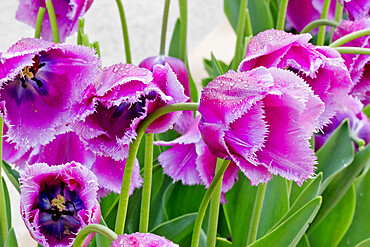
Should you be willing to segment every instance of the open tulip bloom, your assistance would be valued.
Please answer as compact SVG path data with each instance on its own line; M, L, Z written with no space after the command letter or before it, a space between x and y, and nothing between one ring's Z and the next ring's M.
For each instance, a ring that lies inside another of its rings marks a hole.
M157 56L132 59L128 33L136 26L126 20L122 0L116 0L122 27L126 61L106 65L101 63L104 46L89 41L90 29L82 18L92 5L93 0L20 0L15 18L35 28L35 38L23 37L0 53L0 132L2 136L0 179L0 246L17 246L17 238L24 238L10 219L11 211L21 217L30 235L41 247L133 247L300 246L321 247L368 246L370 239L369 211L370 157L370 0L320 0L224 1L224 11L237 35L234 58L224 62L213 52L201 55L208 76L201 79L192 69L194 56L187 54L190 36L187 12L187 0L179 0L180 17L175 26L167 54L166 36L170 0L164 1L163 19L160 50ZM15 192L9 196L9 191L20 192L20 212L12 207ZM145 33L145 41L152 44L153 30ZM77 30L77 44L69 37ZM108 0L104 5L104 11L110 11ZM116 41L114 47L118 54L120 44ZM104 17L99 24L106 25ZM1 179L4 173L9 179Z

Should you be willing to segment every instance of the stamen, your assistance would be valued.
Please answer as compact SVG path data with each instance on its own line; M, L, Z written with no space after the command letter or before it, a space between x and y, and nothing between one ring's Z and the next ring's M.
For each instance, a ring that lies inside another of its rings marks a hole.
M40 80L35 77L31 78L31 79L36 82L37 85L40 89L43 85L44 84L40 81L42 80Z
M65 201L66 201L64 196L63 196L59 194L58 196L57 194L57 198L52 199L51 202L51 206L53 207L57 207L59 211L64 211L66 210Z

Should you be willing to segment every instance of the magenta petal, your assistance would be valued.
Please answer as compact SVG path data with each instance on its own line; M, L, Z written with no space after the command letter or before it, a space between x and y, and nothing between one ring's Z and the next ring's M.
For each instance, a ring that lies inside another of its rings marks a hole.
M347 10L348 14L348 18L351 20L358 20L364 17L369 17L370 11L370 2L366 0L344 0L343 3L345 9Z
M70 129L70 124L80 115L79 102L84 90L89 86L99 70L99 60L92 50L86 47L64 44L57 44L29 38L21 40L11 47L7 52L2 54L1 61L2 66L0 79L3 84L0 93L0 100L5 102L3 119L9 126L8 136L11 141L16 143L18 147L27 149L39 144L44 145L51 141L56 135L64 133Z
M325 104L324 112L320 117L318 127L329 123L329 119L333 116L338 108L343 97L348 94L353 85L348 70L343 61L339 53L335 50L329 47L314 46L308 42L310 35L304 34L296 35L282 31L270 29L260 33L250 41L253 46L249 47L246 56L239 67L239 71L245 71L250 70L259 66L274 67L292 71L302 77ZM273 63L270 61L279 61Z
M183 184L192 185L199 184L200 180L198 172L196 169L196 161L197 155L195 147L195 144L178 144L162 153L158 156L158 160L164 170L164 173L169 176L175 181L181 180Z
M122 161L116 161L108 157L101 156L97 156L95 164L92 166L91 171L97 176L99 187L104 189L104 190L109 192L112 191L116 193L120 193L121 191L122 180L125 167L126 160ZM131 180L129 195L131 195L136 188L140 188L143 182L142 178L140 174L140 169L139 164L137 159L135 159L134 167L133 170L133 174Z
M184 88L178 80L175 73L174 73L169 65L165 64L164 66L160 65L155 65L153 68L153 81L163 92L163 94L159 94L159 100L154 104L148 104L148 115L152 112L162 106L177 103L182 103L186 102L189 98L184 94ZM161 133L167 131L175 122L181 115L181 112L174 112L163 115L150 124L146 130L146 133Z
M151 233L142 233L136 232L138 233L119 235L116 240L112 242L111 247L178 247L178 245L168 240L164 237L159 236Z
M260 67L250 71L235 73L228 73L215 79L206 86L202 93L199 110L202 115L199 127L203 139L212 153L220 158L232 160L236 165L250 180L252 185L266 182L272 178L272 174L279 174L288 179L295 181L300 185L306 179L313 174L315 162L314 152L310 149L308 140L314 131L321 127L320 120L324 105L320 99L314 95L310 87L299 77L292 72L285 70L273 68L268 69ZM210 177L213 173L202 171L202 177Z
M91 6L92 0L76 0L64 1L58 0L52 2L55 10L58 26L59 33L61 42L64 42L66 37L77 31L78 21L79 17L82 17L90 6ZM16 19L29 25L35 28L36 24L36 21L39 8L41 7L45 8L45 1L37 0L21 0L18 7L16 14ZM46 10L41 32L41 37L46 40L51 41L53 40L49 18L48 13Z

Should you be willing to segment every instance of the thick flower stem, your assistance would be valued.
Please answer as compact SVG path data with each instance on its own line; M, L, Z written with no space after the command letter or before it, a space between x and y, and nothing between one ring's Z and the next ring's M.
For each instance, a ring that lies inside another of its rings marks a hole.
M165 106L160 108L153 112L144 119L141 123L137 130L137 137L130 146L128 158L126 160L125 169L123 177L119 202L117 212L115 231L118 235L122 235L124 231L126 217L129 197L129 192L135 159L139 146L141 140L144 134L146 129L154 120L163 115L171 112L178 111L191 110L196 111L200 105L197 103L179 103Z
M117 239L117 234L115 233L107 227L99 224L89 224L80 230L76 237L76 238L73 244L73 247L80 247L82 246L85 239L89 234L94 233L98 233L103 235L112 241L115 241L113 240Z
M267 183L263 183L263 184L258 185L255 203L253 208L251 221L248 235L247 244L247 245L252 243L256 241L258 228L264 199L267 185Z
M366 48L352 47L334 47L339 53L344 54L357 54L370 55L370 48Z
M328 26L337 27L339 26L339 24L338 22L326 19L320 19L311 22L302 29L301 33L309 33L316 28L324 25Z
M160 51L159 55L164 55L165 53L166 35L168 19L169 9L170 4L170 0L166 0L163 14L163 18L161 34Z
M219 214L220 200L222 184L223 174L222 175L220 179L221 182L217 183L216 187L211 199L210 208L208 227L207 234L207 247L215 247L216 245L217 230ZM216 174L219 169L223 160L219 158L217 159L216 170Z
M287 8L289 0L282 0L281 2L280 0L280 5L277 19L276 28L278 30L284 30L285 24L286 15L287 11Z
M0 167L0 226L2 243L0 243L4 245L8 234L8 230L7 215L5 203L5 197L3 193L3 185L2 174L1 169L2 171L2 164ZM1 116L0 117L0 161L2 161L3 139L3 120Z
M180 44L179 59L181 59L185 64L186 62L186 51L187 31L187 0L179 0L180 14L181 27L180 28Z
M146 233L148 232L149 219L150 203L151 192L152 178L153 150L153 146L154 134L147 134L146 136L145 149L144 172L144 178L142 194L141 208L140 215L140 219L139 232Z
M55 11L51 0L46 0L45 3L46 3L46 7L48 12L50 23L52 31L53 39L54 43L60 43L59 33L58 28Z
M321 46L324 45L325 40L326 26L320 26L318 33L317 41L317 45ZM326 19L329 11L331 0L324 0L322 13L321 14L321 19Z
M353 32L338 39L328 46L333 47L338 47L343 45L351 41L364 36L370 35L370 28L366 29L364 29L359 31Z
M35 31L35 38L40 38L42 28L42 24L44 17L46 9L42 7L40 7L38 13L36 22Z
M339 2L341 1L337 0L335 14L334 20L339 23L341 21L343 14L343 5Z
M240 5L238 21L237 30L237 37L235 49L235 54L232 63L232 69L236 71L241 60L243 48L243 43L245 34L246 14L246 10L248 5L248 1L246 0L241 0Z
M222 163L215 176L203 198L198 211L193 230L191 247L198 247L199 243L199 238L202 224L208 204L218 184L219 182L220 184L224 173L228 166L230 162L229 160L224 160Z
M130 47L128 31L125 15L123 6L121 0L116 0L116 1L119 11L121 22L122 29L123 35L124 43L126 58L126 63L132 63Z

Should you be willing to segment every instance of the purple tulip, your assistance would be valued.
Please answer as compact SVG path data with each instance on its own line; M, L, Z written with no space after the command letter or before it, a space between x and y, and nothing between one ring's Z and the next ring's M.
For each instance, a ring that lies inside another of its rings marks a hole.
M174 57L164 56L157 56L153 57L150 57L142 61L139 65L139 67L149 69L147 70L153 71L154 66L159 64L162 65L168 64L171 68L179 81L184 88L185 95L189 97L188 102L190 102L190 94L189 77L187 68L185 64L179 59ZM187 131L194 117L192 111L183 111L181 116L174 125L174 129L179 133L183 134Z
M198 127L200 116L198 116L192 123L188 131L180 137L172 141L167 142L165 141L156 141L155 144L163 146L173 146L173 147L161 153L158 157L158 161L163 168L165 174L169 176L175 181L181 180L183 184L189 185L202 184L208 188L213 180L215 174L217 159L217 157L210 152L208 147L203 141ZM238 171L239 171L234 162L231 162L224 173L221 192L222 192L222 202L226 203L224 196L227 191L231 189L238 179Z
M352 90L351 94L356 97L360 99L363 104L366 105L370 103L370 55L354 54L342 54L342 58L345 60L345 64L349 71L352 79L355 84ZM363 18L357 21L343 21L340 26L335 29L333 36L333 41L334 41L343 36L349 34L353 32L358 31L365 29L370 28L370 18ZM344 46L357 47L370 48L370 37L368 36L358 38L343 45Z
M199 111L202 117L198 126L204 141L215 156L235 162L238 167L250 180L252 185L266 182L272 178L272 174L277 174L300 185L314 173L316 158L313 151L310 147L309 140L313 132L320 128L319 120L324 108L323 102L316 96L308 85L299 77L291 71L274 68L268 69L261 67L250 71L242 72L229 72L214 79L203 90L200 102Z
M85 226L92 223L99 223L101 216L100 207L97 198L97 192L98 186L96 178L93 173L84 166L76 162L72 162L63 165L51 166L45 163L38 163L31 166L26 166L25 171L21 173L20 184L21 182L21 192L20 203L23 220L32 237L43 246L47 247L52 246L72 246L74 239L79 231ZM94 236L90 235L85 241L85 247Z
M94 0L54 0L53 3L57 20L59 33L61 42L64 42L66 37L71 35L77 31L78 25L78 19L83 16L90 7L93 1ZM46 8L45 0L20 0L18 8L16 14L16 19L29 25L35 28L36 24L37 15L40 7ZM46 11L43 23L42 25L41 36L44 40L52 41L53 39L49 18L47 11Z
M252 39L249 44L246 56L239 66L239 71L245 71L262 66L269 68L274 67L293 71L307 82L314 92L325 104L325 109L319 120L319 125L321 126L329 123L329 119L334 116L342 100L349 92L353 85L348 70L343 61L340 54L335 50L331 48L322 46L315 46L307 42L313 37L309 34L296 35L282 31L270 29L260 33Z
M120 193L120 192L125 164L125 160L121 161L116 161L109 157L95 155L95 153L85 147L85 146L78 136L73 132L69 132L57 136L53 141L43 146L40 145L34 148L29 154L27 159L23 160L22 167L27 163L31 165L38 163L46 163L51 166L54 165L59 165L71 162L77 162L82 164L93 172L97 178L99 186L98 196L102 197L111 192ZM140 168L137 160L136 160L133 173L132 181L130 187L130 196L135 189L141 187L142 182L142 178L140 175ZM17 164L21 163L19 160Z
M17 143L16 148L21 148L26 150L39 144L44 145L54 139L56 135L69 131L72 122L80 114L79 102L83 93L93 80L99 71L99 59L90 48L67 44L56 44L38 39L29 38L18 41L6 52L1 54L0 61L0 83L2 87L0 91L0 101L5 101L1 106L1 114L9 128L6 136L8 141Z
M289 0L287 9L286 24L286 29L291 29L293 28L299 32L301 32L303 28L311 22L320 19L323 6L324 0ZM334 19L335 13L335 6L337 1L331 1L327 19ZM318 29L315 29L316 34Z
M341 0L343 3L344 9L346 9L348 13L348 19L351 20L358 20L364 17L369 17L370 11L370 2L366 0Z
M342 102L342 106L335 116L331 120L331 124L323 128L321 135L315 135L315 150L321 149L321 147L331 135L335 130L345 119L349 119L350 129L350 135L356 139L362 139L365 143L363 144L367 145L370 141L370 121L366 114L362 112L363 106L360 102L351 96L347 96ZM355 150L359 149L358 143L354 143Z
M105 69L95 80L95 86L84 98L82 104L86 105L84 118L79 122L74 125L77 133L89 149L98 154L111 157L115 160L124 160L128 155L129 145L136 136L136 130L140 122L149 114L155 110L165 105L176 103L185 102L188 98L183 94L183 89L168 65L163 66L159 65L155 66L153 73L148 70L129 64L117 64ZM146 131L150 133L160 133L165 131L172 126L181 113L177 112L167 114L159 118L149 125Z
M136 232L138 233L119 235L116 240L112 242L111 247L178 247L178 245L168 240L164 237L159 236L151 233L142 233Z

